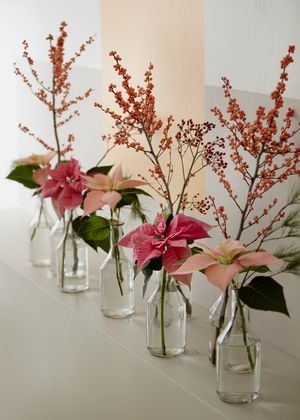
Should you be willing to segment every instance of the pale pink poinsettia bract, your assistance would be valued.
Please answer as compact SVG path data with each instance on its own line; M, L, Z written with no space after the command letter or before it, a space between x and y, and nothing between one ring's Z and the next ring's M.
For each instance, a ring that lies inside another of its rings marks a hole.
M75 158L71 158L70 162L61 162L56 169L49 170L49 176L52 178L45 181L42 190L42 197L51 197L52 203L57 214L61 219L66 209L71 210L76 208L81 205L83 198L82 194L85 188L86 188L82 178L85 174L81 172L79 163Z
M119 245L133 249L134 260L137 261L137 268L140 269L147 265L153 258L162 257L162 263L168 273L173 273L178 266L178 262L185 259L192 254L188 245L188 241L209 237L208 231L213 227L194 218L181 214L176 215L167 226L163 213L161 213L157 215L156 223L152 225L148 223L142 225L132 231L126 235L119 241ZM189 273L182 273L174 276L177 280L190 285L192 275Z
M33 154L27 157L16 160L17 165L18 164L25 165L42 166L46 166L53 158L56 154L55 152L49 152L45 154Z
M190 256L174 273L175 275L191 273L195 271L203 270L208 280L217 287L224 291L232 279L245 267L267 265L280 263L282 261L266 251L249 251L237 241L231 239L227 239L214 248L207 248L210 252L203 252Z
M105 175L100 173L97 173L92 176L86 175L82 177L85 181L86 187L90 189L91 191L87 193L84 203L84 215L88 215L103 207L106 203L113 211L122 196L119 191L130 188L136 188L134 187L145 185L145 182L124 178L121 166L120 164L112 174Z

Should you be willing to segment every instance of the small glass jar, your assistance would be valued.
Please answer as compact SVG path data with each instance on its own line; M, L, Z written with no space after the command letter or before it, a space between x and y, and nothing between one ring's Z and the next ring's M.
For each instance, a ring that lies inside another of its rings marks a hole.
M32 218L29 224L29 234L30 254L29 259L32 265L37 266L45 267L50 265L50 257L51 253L50 240L50 231L52 227L53 222L48 212L46 202L42 197L38 196L38 199L36 204L36 208Z
M147 332L146 330L147 347L153 355L161 357L171 357L176 356L184 352L186 344L186 305L181 293L178 289L176 280L172 277L163 269L158 272L159 276L157 287L147 302Z
M209 347L209 359L212 364L216 366L217 339L219 335L227 324L229 320L230 316L230 302L229 297L228 288L223 292L222 292L215 303L214 303L209 312L209 324L210 328Z
M110 226L110 248L106 258L100 268L100 308L105 316L113 318L124 318L130 315L134 312L134 271L130 264L130 263L124 252L123 247L116 245L122 236L122 223L115 223Z
M228 324L219 336L217 342L217 393L222 400L231 403L245 403L250 402L259 397L260 389L261 348L260 340L251 333L249 322L249 311L243 305L238 296L238 290L233 288L232 291L231 317Z
M87 290L89 286L88 259L88 248L82 239L78 237L72 227L73 215L73 211L67 211L65 214L65 229L62 237L56 249L57 279L57 286L64 292L72 293L81 292Z

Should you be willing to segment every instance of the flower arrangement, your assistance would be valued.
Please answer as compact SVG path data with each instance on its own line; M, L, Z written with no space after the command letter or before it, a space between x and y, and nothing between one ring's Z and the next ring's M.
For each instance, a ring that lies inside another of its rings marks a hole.
M171 114L165 123L157 117L156 106L156 99L154 93L153 72L154 67L151 63L145 73L144 86L134 86L131 82L131 77L126 69L122 64L122 59L114 50L110 54L114 61L114 69L121 80L121 87L111 84L108 89L112 94L119 109L117 112L98 103L94 104L113 119L115 123L114 140L114 145L123 146L145 156L150 163L150 167L147 175L139 174L140 179L162 200L161 209L166 209L172 217L187 210L197 209L200 213L205 213L209 206L208 199L203 199L197 194L191 196L187 191L192 179L196 180L197 175L209 165L226 169L226 164L223 159L224 140L220 138L207 142L206 137L215 126L208 122L202 124L196 123L191 120L181 120L174 131L174 119ZM157 270L161 270L161 265L150 264L147 268L143 267L145 278L145 288L150 275L150 266ZM191 312L191 304L186 297L187 310Z
M171 277L169 273L173 273L179 261L188 257L192 252L189 245L196 239L205 238L209 237L208 231L212 227L194 218L181 214L173 215L169 213L159 213L153 225L147 223L140 226L125 236L119 241L119 245L132 248L137 270L144 269L145 276L144 293L153 271L162 269L162 278L160 304L159 318L161 345L158 351L156 349L154 354L162 356L166 356L170 355L168 348L170 345L166 344L165 331L165 294L170 288ZM191 278L191 274L173 274L176 281L186 284L190 287ZM151 343L147 344L151 352Z
M58 217L64 221L64 229L63 236L60 243L57 248L57 280L59 285L63 291L69 291L66 286L66 281L70 278L77 278L83 277L83 275L79 274L81 262L80 259L80 249L77 238L72 226L74 218L74 210L81 206L83 199L83 193L86 188L83 179L84 173L82 172L78 161L72 157L70 161L66 162L60 162L55 169L50 169L48 173L49 177L45 182L42 189L42 198L50 197L54 208ZM84 289L86 286L86 282L84 282ZM88 277L85 272L84 277ZM72 261L70 269L70 261ZM66 211L69 214L65 215ZM85 265L87 269L86 261Z
M90 96L92 92L91 88L87 89L83 94L75 97L71 97L71 88L70 73L75 62L85 51L88 46L94 42L94 36L89 37L79 48L69 60L65 60L65 45L68 35L66 31L67 23L61 22L57 39L50 33L46 39L49 43L48 55L51 69L50 81L47 83L43 81L35 67L35 63L29 51L29 43L25 39L23 42L23 57L29 66L32 80L14 63L15 73L24 83L28 87L32 93L50 112L53 123L55 146L52 146L52 142L48 142L38 136L22 123L19 124L20 130L36 140L44 148L49 151L55 152L58 162L73 150L72 145L75 139L74 134L70 132L64 145L62 143L59 134L60 128L71 121L75 117L80 115L78 109L74 108L77 104Z
M280 124L280 111L284 105L283 96L288 78L287 68L293 61L294 46L290 46L287 54L281 61L281 70L280 79L275 89L271 94L273 105L268 111L262 106L258 107L254 121L248 120L246 114L232 95L230 82L227 78L223 78L224 95L228 102L227 110L229 117L225 117L219 108L215 107L211 110L219 120L220 124L229 131L226 147L229 156L223 158L229 163L226 168L211 166L228 195L238 209L239 219L234 214L234 225L238 226L235 234L227 229L231 214L227 213L224 205L218 205L215 197L209 196L215 219L225 239L226 240L207 253L200 249L199 254L191 256L175 273L184 274L201 270L211 282L225 292L225 300L220 313L217 332L223 329L228 296L227 288L230 283L235 290L238 307L242 311L244 305L254 309L277 311L289 315L283 292L283 287L272 278L283 272L299 274L299 250L296 245L280 246L272 256L262 248L270 241L299 237L299 219L300 190L296 186L289 195L287 203L282 204L271 194L275 186L285 184L290 177L299 175L300 150L294 139L300 128L292 129L293 110L288 108ZM239 174L247 192L244 198L234 191L234 184L230 181L226 171L232 167ZM284 264L270 276L266 274L271 272L269 265L280 261ZM262 211L260 204L264 198L265 205Z
M181 120L174 131L174 118L170 114L165 124L157 117L153 78L153 67L151 63L145 73L144 86L134 86L131 82L131 77L126 68L122 66L122 58L114 50L110 54L114 61L114 68L121 80L121 87L111 83L109 90L112 94L119 109L117 112L98 103L94 104L113 119L115 123L115 130L113 136L115 145L124 146L146 157L151 164L147 175L139 174L140 179L163 201L160 205L163 212L158 215L152 226L148 223L142 225L124 237L119 244L133 249L137 272L142 270L145 276L144 287L144 293L153 271L164 271L162 289L163 297L171 274L175 269L175 264L191 255L190 246L194 239L208 237L207 230L212 227L200 221L182 214L186 210L198 209L201 213L205 213L208 208L208 200L201 199L198 194L191 196L187 190L191 182L208 165L226 168L223 156L224 139L217 138L213 141L207 141L205 138L215 126L208 122L201 124L195 123L191 120ZM162 352L166 356L163 321L164 313L164 299L162 298L161 316ZM183 294L180 284L184 283L190 286L192 275L176 277L178 290ZM177 190L174 194L174 187L175 182ZM187 308L190 307L186 298Z
M119 229L123 225L120 212L122 208L130 207L132 215L140 218L143 223L146 219L141 206L138 195L143 194L148 195L144 190L135 187L143 186L145 184L143 181L131 179L124 176L121 165L120 165L113 171L113 167L95 167L90 169L87 174L83 176L84 183L87 190L84 198L83 207L84 212L83 217L77 218L74 222L74 229L81 238L95 249L100 248L105 252L113 255L108 255L108 258L113 257L115 264L115 273L121 295L123 297L123 289L122 284L125 278L122 268L122 259L118 244L120 236ZM111 213L109 219L96 214L97 210L101 210L107 205Z
M59 33L56 39L50 33L46 39L49 43L48 55L51 69L50 78L50 82L43 81L35 66L35 62L29 51L29 43L25 39L23 42L23 57L30 70L30 76L20 69L15 62L14 67L15 73L29 89L32 94L47 108L51 115L51 119L53 123L53 128L54 146L52 141L47 141L37 135L21 122L19 125L20 130L36 140L47 152L46 154L35 154L15 161L14 166L7 178L23 184L27 188L34 189L34 195L39 195L51 169L50 163L55 157L58 164L63 159L68 159L68 153L72 152L73 148L72 144L75 139L74 134L70 133L64 143L61 142L60 135L60 128L67 124L75 117L80 115L76 105L90 96L92 92L91 88L87 89L83 94L75 97L71 97L71 88L70 73L75 62L85 51L88 46L93 43L95 37L90 37L80 46L79 51L75 52L72 58L65 59L65 45L68 35L66 31L67 23L62 21L59 28ZM40 226L38 222L31 235L31 241L34 239L36 231ZM43 201L41 196L41 201L39 213L44 213ZM54 208L60 217L61 210L57 208ZM31 242L31 244L32 251L34 246ZM57 203L53 199L52 203ZM35 248L39 248L37 243ZM51 225L47 223L50 229ZM37 220L40 221L41 217Z

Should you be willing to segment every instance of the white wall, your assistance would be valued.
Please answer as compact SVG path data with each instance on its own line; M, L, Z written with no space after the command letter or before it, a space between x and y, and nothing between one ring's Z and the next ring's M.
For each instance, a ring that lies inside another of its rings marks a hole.
M233 82L236 89L268 94L273 88L278 75L278 63L290 44L296 44L296 61L289 82L286 96L292 98L300 98L300 27L299 23L300 13L300 0L206 0L205 5L205 70L206 84L220 86L221 82L220 78L226 75Z
M48 43L45 39L48 34L57 35L60 22L64 20L68 23L67 31L69 35L66 46L66 57L76 51L83 41L91 35L97 35L95 41L78 60L77 64L73 69L74 92L81 92L84 88L92 87L97 91L80 107L81 117L68 124L67 130L74 133L77 139L75 153L83 155L84 165L89 160L93 163L95 159L95 147L97 154L101 155L99 110L94 109L93 104L100 94L100 70L101 66L100 57L101 42L100 29L100 7L99 0L52 0L48 2L37 0L0 0L1 13L0 18L1 56L0 76L1 94L0 109L1 117L1 141L2 145L0 157L0 208L17 207L21 201L29 205L30 198L30 192L21 186L14 182L2 179L7 175L12 161L28 152L42 153L43 149L32 139L20 132L17 128L19 121L31 127L38 135L42 130L42 134L51 139L52 131L50 120L50 115L31 93L25 85L13 74L13 62L21 63L28 74L28 67L21 60L23 39L28 40L33 58L37 60L39 67L42 71L47 70L47 57Z

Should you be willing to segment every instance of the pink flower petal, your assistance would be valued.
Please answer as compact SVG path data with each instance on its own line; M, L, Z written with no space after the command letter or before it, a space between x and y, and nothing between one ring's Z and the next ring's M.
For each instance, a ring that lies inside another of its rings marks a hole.
M61 190L60 184L56 181L52 179L50 179L46 181L43 186L42 195L44 198L49 197L51 197L57 194L57 192ZM51 172L50 170L49 172Z
M56 195L51 196L51 199L53 207L59 219L61 219L63 217L65 210L65 209L61 204L58 198L61 191L60 189L60 192Z
M151 259L161 256L163 252L159 249L153 247L152 239L141 233L137 233L131 237L131 242L133 246L134 257L137 261L137 268L139 269L146 265Z
M122 181L123 177L123 173L121 165L118 165L118 166L115 170L111 176L112 185L114 186L118 184L118 183Z
M163 264L169 274L170 273L177 280L189 286L190 286L191 281L192 277L192 274L184 274L180 275L176 274L173 274L179 266L178 262L183 260L187 258L191 255L191 251L189 247L179 248L175 248L171 247L166 250L166 251L163 256Z
M49 172L49 168L44 168L42 169L38 169L34 171L32 177L33 179L38 185L43 186L47 179Z
M117 190L128 189L134 188L138 186L142 186L147 184L146 183L142 181L136 180L126 179L128 180L121 181L121 182L117 184Z
M102 197L103 201L107 204L108 204L111 209L114 210L115 207L122 197L120 193L116 191L113 191L109 192L105 192Z
M133 246L132 242L131 240L133 235L137 233L142 233L147 236L150 240L151 239L155 236L154 228L151 224L147 223L146 223L142 225L133 230L121 238L121 240L117 243L120 245L125 247L132 248Z
M238 263L234 263L229 265L225 265L217 263L205 269L205 274L208 280L217 287L224 291L232 279L234 278L236 274L240 272L242 268Z
M275 264L282 263L282 260L279 259L271 254L267 252L252 252L254 253L249 253L244 255L240 257L235 261L239 262L242 266L258 266L262 265Z
M103 190L107 190L109 186L110 182L110 181L107 175L97 173L94 176L84 175L81 176L84 180L85 185L89 188L94 189Z
M244 252L245 250L246 252L246 248L237 241L231 239L227 239L215 247L216 252L228 257L233 258L239 254Z
M62 191L58 199L61 205L66 209L73 209L81 205L82 201L83 198L81 193L73 190L67 185L62 189Z
M95 190L88 192L84 201L84 215L88 215L103 207L105 203L102 199L104 192L102 191Z
M217 264L219 264L213 258L205 254L200 254L200 253L191 256L176 270L173 274L186 274L205 269L210 266Z
M187 242L186 239L167 239L166 242L169 246L173 247L177 247L184 248L187 246Z
M194 218L185 215L181 213L174 217L167 229L166 236L171 238L172 237L180 238L188 240L193 240L210 237L210 235L206 232L213 227L212 226Z

